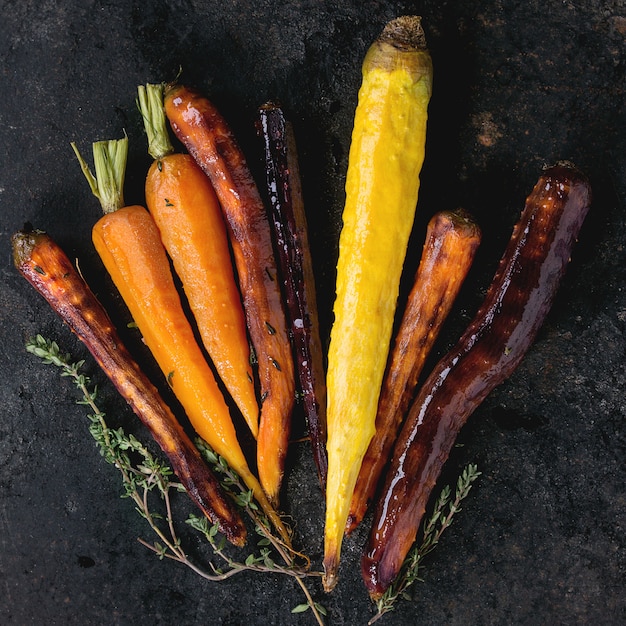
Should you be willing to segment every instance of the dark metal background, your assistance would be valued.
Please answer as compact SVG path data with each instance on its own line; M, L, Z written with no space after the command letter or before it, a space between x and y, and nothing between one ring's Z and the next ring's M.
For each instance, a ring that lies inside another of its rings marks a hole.
M122 328L128 319L92 248L89 232L99 213L68 144L75 140L86 154L92 141L128 133L131 147L126 193L128 203L142 202L142 183L149 161L134 99L137 84L180 78L211 96L229 120L255 169L262 154L252 126L256 107L272 97L281 100L295 125L318 284L324 337L330 326L335 262L347 155L363 54L387 20L404 13L422 14L436 72L417 221L407 264L407 277L416 267L426 222L435 210L463 206L477 217L485 233L480 253L437 349L438 355L458 336L481 300L525 199L544 164L570 158L591 177L595 199L555 306L536 343L514 376L493 393L470 420L442 478L452 482L467 463L476 462L483 474L411 594L382 624L617 624L626 622L625 392L626 304L625 278L626 118L623 107L626 70L626 4L621 0L434 2L225 0L0 2L0 201L1 274L0 437L0 622L6 624L313 624L311 614L291 615L290 609L304 600L293 582L285 578L249 574L211 585L176 563L160 562L135 540L150 536L129 501L121 499L117 475L97 454L72 386L23 350L25 340L39 331L82 359L86 352L11 265L9 237L27 221L51 234L79 262L83 273ZM284 502L296 525L296 541L320 568L324 506L306 443L292 445ZM345 543L340 585L329 597L313 582L314 597L328 608L330 625L364 624L373 613L357 568L366 529ZM86 368L101 386L101 402L113 422L142 433L131 415L88 358ZM127 341L151 374L158 373L135 337Z

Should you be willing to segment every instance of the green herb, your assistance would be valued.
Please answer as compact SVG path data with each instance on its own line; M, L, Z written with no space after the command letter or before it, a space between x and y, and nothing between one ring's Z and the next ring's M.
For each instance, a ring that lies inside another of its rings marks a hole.
M211 581L225 580L243 571L266 572L291 576L302 589L307 601L293 608L294 614L311 610L318 624L323 625L324 607L314 601L305 583L305 577L322 575L310 570L309 558L294 552L272 533L271 525L257 506L252 495L223 458L219 456L201 439L196 444L204 458L219 478L220 482L251 521L258 536L254 552L247 554L243 560L237 560L228 555L226 539L219 534L217 525L212 525L206 517L190 514L185 523L206 538L220 566L210 561L204 567L192 561L184 550L176 529L170 494L185 489L176 480L172 470L158 459L132 434L127 435L122 428L110 429L105 420L105 416L96 403L98 392L88 376L80 372L85 361L73 362L69 354L62 353L56 343L38 335L26 343L26 349L44 362L60 368L62 376L70 378L83 396L76 402L88 407L89 430L105 460L122 473L123 496L132 500L138 513L145 519L157 538L152 543L139 538L140 542L162 559L170 559L183 564L205 579ZM376 604L377 613L368 623L373 623L392 610L400 598L409 599L407 589L420 578L423 560L435 547L479 475L476 465L469 464L458 479L453 501L450 487L446 486L441 492L431 516L425 527L422 541L408 554L399 576ZM156 497L162 512L154 510Z
M222 485L231 495L253 523L257 534L256 551L247 555L242 562L230 557L226 550L227 540L219 534L217 525L212 525L206 517L190 514L186 523L201 534L209 543L215 556L221 561L221 567L211 562L204 568L190 560L182 545L175 526L170 495L172 491L185 491L177 481L171 469L159 460L138 440L132 434L127 435L122 428L112 429L106 423L105 414L96 403L98 392L88 376L80 372L85 361L72 362L70 355L62 353L56 343L38 335L26 344L26 350L42 359L45 364L51 364L60 368L62 376L70 378L83 396L76 403L88 406L89 429L103 457L121 473L124 492L122 497L130 498L139 514L145 519L157 538L151 543L140 538L139 542L155 553L161 559L171 559L183 564L205 579L211 581L221 581L244 571L268 572L286 575L296 579L308 602L297 607L299 611L311 608L318 624L322 625L323 607L314 601L304 581L307 576L321 576L321 572L311 572L308 558L294 552L272 533L271 525L256 505L251 492L245 488L239 477L228 464L200 439L196 443L203 456L218 476ZM154 511L155 504L153 494L158 494L161 512Z
M470 464L464 470L457 482L454 500L451 501L451 490L449 486L443 488L436 502L434 510L424 529L422 541L414 547L407 557L397 578L378 601L376 605L377 613L367 624L372 624L378 620L385 614L395 609L395 604L399 598L411 599L406 590L416 581L421 580L420 576L423 560L436 546L445 530L451 525L453 516L460 510L460 504L468 495L473 483L480 474L475 464Z
M325 607L318 603L315 603L312 605L308 603L298 605L293 608L291 612L294 614L304 612L310 609L314 609L318 611L322 615L326 616L327 614Z

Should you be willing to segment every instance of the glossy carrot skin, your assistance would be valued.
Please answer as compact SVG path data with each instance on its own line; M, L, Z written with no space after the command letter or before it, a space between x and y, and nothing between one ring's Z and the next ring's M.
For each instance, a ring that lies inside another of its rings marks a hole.
M272 222L278 261L286 295L286 309L289 331L293 344L297 378L315 462L321 487L325 489L328 462L326 452L326 388L322 346L320 336L314 273L308 240L308 229L302 194L295 141L293 131L280 106L268 102L258 111L259 131L264 146L267 187L270 200Z
M234 466L244 464L243 454L238 451L235 431L226 402L198 345L191 326L184 312L157 226L147 210L140 206L128 206L103 216L93 227L92 238L96 249L128 308L147 345L199 434L221 455L226 456L230 453Z
M225 120L209 100L185 86L175 85L166 90L164 103L166 114L175 133L210 179L220 201L228 227L249 331L258 363L261 400L261 409L257 450L257 462L260 481L272 503L278 503L288 445L295 394L294 365L287 331L280 284L267 213L244 156Z
M204 345L220 377L239 408L254 437L258 435L258 404L256 398L245 319L240 296L233 270L226 229L218 200L209 180L189 154L170 154L153 162L147 174L145 189L147 206L159 229L163 243L173 262L175 270L180 278Z
M513 372L534 340L554 300L560 280L564 273L574 244L590 205L591 191L587 179L573 167L563 164L545 170L530 195L483 303L457 344L439 363L427 379L413 404L394 448L391 464L376 509L368 543L362 558L362 574L371 598L379 598L395 578L415 538L431 492L461 428L472 413L490 392Z
M20 272L46 300L56 312L85 345L119 392L150 432L169 460L174 471L194 502L213 523L218 523L221 530L232 543L242 546L245 542L246 529L232 501L223 491L219 483L204 462L197 449L187 436L154 386L142 372L121 341L106 312L60 247L45 232L16 232L12 240L15 265Z
M363 460L350 507L346 534L350 534L359 524L374 496L384 468L388 462L398 431L405 416L427 357L454 302L470 268L481 239L480 228L466 212L458 210L437 212L428 224L422 256L394 344L381 392L376 419L376 431Z
M252 473L239 443L227 404L214 376L197 343L191 326L183 310L157 226L147 209L140 206L127 206L105 215L94 225L92 236L95 247L127 306L144 339L186 413L194 429L239 475L278 530L287 539L288 534L276 512L268 501L257 479Z

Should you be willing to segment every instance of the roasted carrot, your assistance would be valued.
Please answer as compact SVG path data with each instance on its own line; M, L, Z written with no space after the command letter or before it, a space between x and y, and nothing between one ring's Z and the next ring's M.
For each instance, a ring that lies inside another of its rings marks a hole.
M165 111L174 132L209 177L218 196L227 223L242 295L248 328L257 359L260 384L261 409L257 449L257 462L260 480L271 502L278 504L288 445L295 394L294 364L286 325L280 279L277 269L267 212L243 154L224 118L210 101L193 90L180 85L173 85L165 90Z
M258 436L259 409L255 393L249 343L241 298L233 269L226 228L218 200L208 178L189 154L175 153L169 138L163 106L163 85L150 84L138 87L138 103L143 116L148 142L148 153L155 159L148 171L145 188L147 206L159 229L162 240L180 279L204 345L222 381L240 410L254 437Z
M425 382L412 405L394 448L391 464L378 500L367 546L362 558L362 573L371 598L378 599L394 580L416 536L428 499L460 430L472 413L493 389L511 375L533 342L555 298L559 284L568 264L571 252L591 202L591 191L587 179L576 169L568 165L558 165L544 171L530 194L481 307L453 349L440 360Z
M95 142L93 146L96 176L92 175L86 163L75 150L94 193L99 198L105 214L95 224L92 231L94 245L113 281L120 293L149 348L197 433L237 472L281 534L288 541L288 534L278 515L267 499L257 479L252 473L238 441L226 401L196 340L191 325L184 312L157 226L149 212L142 206L121 206L123 202L121 191L127 151L127 138L116 141Z
M259 109L259 132L264 144L266 179L271 211L271 220L279 265L285 291L288 328L293 343L297 378L315 462L321 487L325 489L327 471L326 440L326 389L313 266L308 240L308 229L302 194L295 138L291 125L286 119L282 108L274 103L267 103Z
M154 386L140 369L122 342L108 315L63 251L46 233L39 231L22 231L13 235L12 241L14 264L20 272L46 300L54 310L87 347L97 362L152 435L168 458L176 474L191 498L211 521L218 524L220 529L233 544L241 545L245 543L246 529L232 501L226 494Z
M413 224L419 188L419 176L425 153L427 111L432 85L432 66L419 16L397 18L389 23L367 53L362 68L363 79L359 94L349 155L342 231L340 235L333 323L328 354L327 392L328 396L327 419L328 476L327 480L324 561L324 587L329 592L336 584L342 543L353 492L362 461L374 433L378 399L388 355L402 269Z
M427 357L456 298L473 260L481 238L480 228L465 211L438 211L428 224L422 255L413 286L410 292L398 331L383 383L376 418L376 431L363 460L352 499L346 534L350 534L361 521L367 508L374 497L383 470L389 460L390 453L402 421L405 416Z

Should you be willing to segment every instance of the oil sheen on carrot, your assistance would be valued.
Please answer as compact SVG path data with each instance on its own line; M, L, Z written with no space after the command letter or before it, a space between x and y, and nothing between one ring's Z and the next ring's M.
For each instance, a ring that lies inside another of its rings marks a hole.
M394 447L392 458L376 507L368 542L361 561L363 579L372 599L379 599L397 576L414 541L430 495L460 431L469 417L493 389L511 375L532 344L550 309L569 261L571 252L591 203L591 191L587 177L569 164L559 164L544 171L529 196L482 304L456 345L440 360L424 383L412 404Z
M163 86L149 84L138 88L138 98L148 139L148 151L154 160L147 173L145 186L146 204L159 229L163 243L180 279L204 346L222 382L242 414L254 437L258 435L259 408L256 397L250 355L250 347L239 289L234 274L227 232L218 199L208 178L189 154L175 153L167 132L167 124L163 107Z
M369 504L373 500L380 478L387 463L400 426L405 416L427 357L454 302L469 270L480 242L481 234L479 227L465 211L438 211L429 222L422 255L413 286L409 294L387 368L379 401L376 419L376 431L363 460L352 499L346 534L350 534L361 521Z
M432 66L419 16L397 18L389 23L365 56L349 156L343 224L339 242L334 320L329 347L327 381L327 438L328 466L324 552L324 587L329 592L336 584L342 542L352 495L363 457L374 433L379 394L388 354L401 274L418 199L419 177L425 154L427 112L432 86Z

